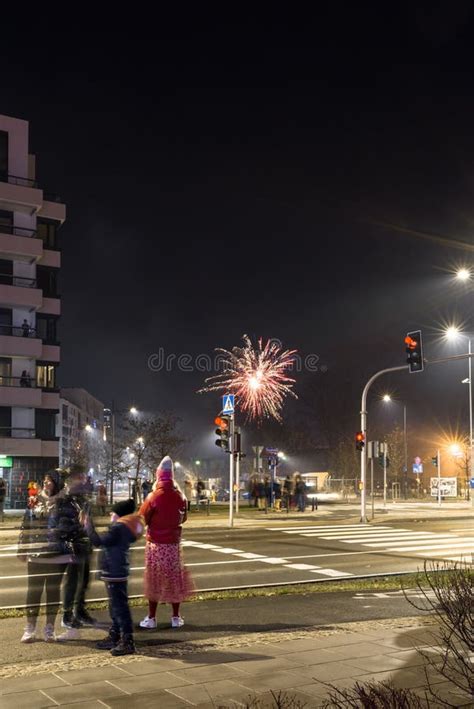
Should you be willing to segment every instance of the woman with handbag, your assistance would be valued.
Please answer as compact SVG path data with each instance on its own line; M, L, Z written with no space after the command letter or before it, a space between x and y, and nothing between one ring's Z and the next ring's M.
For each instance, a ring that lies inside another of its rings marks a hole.
M180 542L183 524L187 518L187 501L174 480L174 469L173 462L169 456L165 456L156 470L156 481L151 492L141 506L139 513L145 520L147 531L145 554L144 594L149 603L148 615L140 623L140 627L148 629L156 629L156 612L158 603L170 603L172 607L171 628L179 628L185 623L180 615L180 604L192 595L194 588L191 577L183 562Z

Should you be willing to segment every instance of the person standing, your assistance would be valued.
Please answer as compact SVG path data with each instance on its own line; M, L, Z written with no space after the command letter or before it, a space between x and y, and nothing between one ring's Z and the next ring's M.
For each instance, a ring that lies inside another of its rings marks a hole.
M85 517L85 525L89 536L93 545L102 548L100 559L101 578L105 582L109 599L109 612L112 623L106 638L95 645L99 649L110 650L112 656L120 656L136 653L133 635L133 623L128 601L129 551L130 545L140 538L144 530L144 520L134 512L136 508L133 498L116 503L112 508L111 517L111 525L106 533L99 535L96 531L90 518Z
M31 516L27 509L23 520L18 547L18 558L27 564L27 581L26 612L27 622L20 642L29 643L36 641L37 623L41 599L44 592L46 604L46 624L44 630L44 641L49 642L55 641L54 625L60 603L60 587L67 564L71 561L71 552L67 532L67 526L60 523L52 524L52 520L58 518L61 498L62 481L58 471L52 470L45 475L42 489L39 494L35 509L35 517Z
M25 318L21 326L22 332L22 336L25 337L29 337L30 333L30 325L26 318Z
M74 632L66 632L61 639L65 640L77 637L77 629L83 626L96 626L96 620L90 616L85 607L85 598L89 583L91 547L90 541L82 523L82 516L91 517L90 505L87 494L87 480L85 474L80 466L72 466L68 477L66 494L61 502L60 519L66 519L71 539L74 558L67 568L64 589L62 627Z
M191 479L187 477L184 482L184 490L187 503L187 509L188 513L191 509L191 506L193 494L193 485Z
M142 483L142 500L144 501L150 492L152 487L150 481L145 478Z
M96 505L100 514L103 516L106 514L107 496L107 491L104 483L101 480L98 485L96 499Z
M295 475L295 494L297 509L301 512L305 512L306 504L306 485L303 479L299 473Z
M180 604L192 595L194 588L191 577L183 562L180 542L182 531L182 524L187 520L187 502L174 480L174 469L173 462L169 456L165 456L157 467L155 488L141 506L139 514L144 518L147 528L145 559L144 594L149 604L148 614L140 623L140 627L148 629L156 629L156 612L158 603L170 603L172 607L171 628L179 628L185 623L180 614Z
M0 520L3 524L4 520L4 509L6 493L6 485L5 481L2 476L2 478L0 478Z
M293 487L290 475L287 475L284 481L283 486L283 499L285 508L286 508L288 512L291 508L292 498L292 491Z

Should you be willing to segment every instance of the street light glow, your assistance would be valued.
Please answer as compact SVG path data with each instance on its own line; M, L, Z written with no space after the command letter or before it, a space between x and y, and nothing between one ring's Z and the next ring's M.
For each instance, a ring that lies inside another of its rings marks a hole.
M456 273L456 279L460 281L465 282L471 279L471 272L469 269L465 268L460 268Z
M144 441L143 437L139 437L137 440L137 443L142 445L144 442Z
M454 340L458 338L460 334L460 329L456 326L453 325L448 327L445 331L445 338L448 340Z
M130 414L135 415L139 414L138 413L138 412L137 408L133 406L133 407L130 408Z
M89 424L88 423L85 427L85 430L88 432L92 432L92 430L93 430L91 425Z
M201 462L200 460L196 460L195 463L198 467L201 463Z
M459 444L458 443L454 443L449 446L449 450L452 456L459 457L462 455L462 450Z
M382 398L384 402L391 402L391 396L388 394L384 394Z

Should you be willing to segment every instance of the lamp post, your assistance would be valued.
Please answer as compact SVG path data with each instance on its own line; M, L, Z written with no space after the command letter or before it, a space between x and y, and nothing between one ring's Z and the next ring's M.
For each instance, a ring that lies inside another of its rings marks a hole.
M468 376L467 380L463 380L463 383L468 383L469 411L469 439L470 471L471 479L474 478L474 457L473 420L473 389L472 366L472 356L468 356ZM452 341L461 338L466 339L468 344L468 354L473 355L473 340L470 334L463 333L455 326L449 326L445 332L445 336L448 341ZM465 269L461 269L458 274L464 271L470 274L470 272ZM469 280L470 276L469 274L468 276L461 279L462 280ZM457 277L460 278L459 274Z
M110 503L113 504L114 484L115 456L115 420L116 414L121 414L128 413L133 416L135 416L139 413L136 407L133 406L128 409L116 409L114 400L112 403L111 408L104 408L104 433L103 440L107 442L107 429L110 429L111 434L110 437L110 457L111 461L110 470Z
M402 403L403 409L403 426L404 448L404 498L407 499L408 487L408 452L407 429L407 407L405 403ZM393 401L392 397L389 394L385 394L382 399L386 404Z

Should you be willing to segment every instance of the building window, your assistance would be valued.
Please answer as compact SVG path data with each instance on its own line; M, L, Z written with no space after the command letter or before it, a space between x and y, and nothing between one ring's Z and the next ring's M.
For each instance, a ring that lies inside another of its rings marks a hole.
M11 366L12 360L9 358L0 357L0 386L11 386Z
M57 318L48 316L37 315L36 322L36 336L44 341L48 343L55 344L57 343Z
M0 232L11 234L13 226L13 212L8 211L0 210Z
M56 424L55 426L56 412L48 411L49 410L35 409L35 424L36 438L43 440L56 440Z
M59 249L58 242L59 244L57 231L58 229L58 222L44 218L37 218L37 236L42 239L45 249L57 250Z
M47 364L43 364L41 365L37 365L36 370L36 377L37 387L43 388L54 389L56 385L55 366Z
M11 407L7 407L1 406L0 409L0 437L11 437Z
M4 131L0 131L0 181L7 181L8 177L8 133Z
M44 297L58 297L57 284L57 269L38 266L36 274L37 280L37 286L42 289Z

